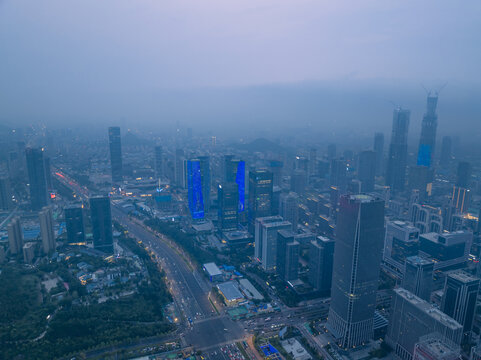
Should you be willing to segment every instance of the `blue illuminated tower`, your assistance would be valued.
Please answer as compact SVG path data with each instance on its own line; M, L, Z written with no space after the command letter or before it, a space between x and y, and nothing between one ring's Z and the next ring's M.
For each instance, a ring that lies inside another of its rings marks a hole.
M193 219L200 219L204 218L204 203L202 182L201 169L201 161L198 159L187 160L188 199L190 213Z
M437 124L437 118L436 109L438 98L437 92L429 92L427 99L427 110L423 117L421 134L418 152L417 165L423 166L430 167L432 163L434 153L436 136Z
M234 159L232 155L225 155L225 173L224 178L226 183L231 182L235 182L238 186L239 199L238 204L238 213L245 211L245 161L237 159Z

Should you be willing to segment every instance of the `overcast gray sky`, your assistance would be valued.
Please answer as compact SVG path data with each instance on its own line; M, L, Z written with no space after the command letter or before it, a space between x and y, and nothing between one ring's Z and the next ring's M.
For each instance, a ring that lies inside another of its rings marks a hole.
M141 115L146 101L155 101L155 97L145 99L145 95L161 91L210 87L247 87L255 85L326 81L360 82L379 81L434 85L447 83L467 89L481 83L481 1L407 0L400 1L382 0L216 0L0 0L0 119L50 118L69 117L69 108L76 116L114 118L123 115L111 109L116 102L126 112Z

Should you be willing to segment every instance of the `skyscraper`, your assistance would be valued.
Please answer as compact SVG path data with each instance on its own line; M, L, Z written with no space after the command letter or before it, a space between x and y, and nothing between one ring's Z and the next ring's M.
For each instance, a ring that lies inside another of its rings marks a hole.
M480 286L480 279L462 271L459 271L448 274L446 278L441 309L444 313L453 318L463 326L464 340L469 342L475 314L478 291Z
M291 222L292 226L292 230L297 234L297 230L299 218L299 197L295 192L290 192L287 194L281 194L280 199L280 215L287 221Z
M462 161L458 163L457 171L456 186L464 188L468 188L471 176L472 170L470 162Z
M175 153L174 166L174 180L175 184L179 187L184 188L188 185L184 183L184 150L182 149L176 149Z
M55 236L53 225L53 219L52 212L51 208L47 206L43 208L39 213L39 220L41 233L43 250L44 254L48 254L55 250L56 247Z
M155 160L155 175L157 179L161 178L163 174L163 151L162 146L158 145L156 145L154 150Z
M375 133L374 140L374 150L376 154L376 175L378 176L382 175L383 171L384 153L384 134L382 133Z
M40 210L42 207L46 206L48 202L47 189L43 149L37 148L26 148L26 159L28 172L30 193L31 209L34 211Z
M337 154L337 148L336 144L329 144L327 150L327 157L330 161L331 160L335 158L336 158Z
M202 182L201 167L201 161L197 159L187 160L187 172L188 198L189 208L191 215L193 219L200 219L204 218L205 213L204 204L204 199Z
M121 146L121 142L120 127L109 127L108 131L109 135L110 159L111 164L112 184L118 185L122 182L123 178L122 153Z
M261 263L264 270L271 270L277 265L277 245L278 239L277 232L280 230L290 230L292 225L287 221L283 220L281 216L270 216L266 217L256 218L255 223L255 256Z
M334 256L331 302L328 321L328 326L341 348L351 348L367 342L373 336L373 324L384 234L384 201L368 195L343 195L340 200L340 208L336 230L336 242Z
M457 172L457 176L455 186L453 187L452 198L452 203L459 212L462 213L466 212L470 205L470 200L471 196L469 188L470 185L471 171L472 173L471 164L468 162L463 161L458 163Z
M322 296L329 296L331 291L332 279L333 263L335 244L334 240L320 235L316 240L311 241L309 247L309 281L313 288L320 292Z
M452 140L450 136L444 136L442 139L441 150L440 161L440 165L443 166L447 166L451 160L452 154Z
M407 151L408 130L409 126L410 111L400 108L395 108L393 115L393 122L391 140L388 159L386 177L386 185L391 187L392 192L400 192L404 190L406 179Z
M358 169L358 179L361 183L361 192L370 192L374 191L374 187L376 170L376 152L368 150L363 151L359 154Z
M228 183L218 185L218 194L219 220L220 228L224 231L230 231L238 229L238 221L239 223L238 214L239 206L238 185L233 182L226 182Z
M232 155L226 155L224 159L224 180L227 182L232 182L238 184L238 193L239 197L238 202L238 210L241 214L245 209L245 163L244 160L234 159Z
M418 254L419 246L419 229L406 222L398 221L388 221L386 225L386 229L383 254L383 260L387 268L393 273L400 276L404 273L405 265L405 261L407 257L413 256Z
M330 186L334 186L338 188L341 194L345 193L347 185L347 165L345 160L341 159L331 159L330 177L329 182Z
M248 212L249 232L254 234L255 220L256 218L270 216L272 212L273 186L273 174L267 170L259 169L261 170L254 170L249 172L249 191Z
M24 244L23 238L23 234L19 217L14 217L10 222L7 227L8 236L10 251L10 253L15 255L21 253L22 253L22 249Z
M416 255L407 258L405 264L405 269L403 278L402 287L424 300L429 302L433 285L433 280L434 264L433 262Z
M436 105L437 107L438 96L437 92L429 92L427 99L427 108L426 112L423 117L422 123L422 127L418 151L417 164L419 166L425 166L429 168L431 166L434 156L435 144L436 138L437 122Z
M13 206L11 189L10 184L10 179L7 177L0 177L0 210L8 210L12 208Z
M113 253L113 241L112 224L111 211L110 198L106 196L90 197L90 206L92 227L94 248L107 253Z
M204 202L204 212L208 212L210 208L210 201L211 183L210 160L210 156L202 156L198 157L200 162L201 178L202 191Z
M81 243L85 242L85 238L83 218L83 210L82 206L78 205L73 205L64 209L66 225L67 235L67 239L69 243Z
M283 280L288 281L294 280L298 278L299 258L299 242L295 241L294 236L295 234L290 230L279 230L277 233L277 246L276 267L276 271Z

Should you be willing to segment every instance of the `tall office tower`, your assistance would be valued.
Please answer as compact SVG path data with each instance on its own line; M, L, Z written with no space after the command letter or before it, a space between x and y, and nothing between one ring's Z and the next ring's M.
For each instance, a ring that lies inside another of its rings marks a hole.
M69 243L81 243L85 242L85 237L83 217L83 210L82 206L78 205L73 205L64 209L66 225L67 235L67 239Z
M400 276L404 273L406 257L407 258L418 254L419 246L419 230L409 223L401 221L388 221L386 225L386 229L383 254L383 260L387 268L396 275Z
M307 172L304 170L294 170L294 171L291 176L290 189L291 191L295 192L300 195L302 195L305 193L305 189L307 184Z
M271 216L267 217L255 218L255 256L257 260L261 262L262 268L265 270L272 270L276 266L277 246L277 231L282 230L290 230L292 225L287 221L283 220L281 216Z
M315 148L311 148L309 152L309 176L313 176L317 175L317 149Z
M184 184L184 153L183 149L176 149L175 155L174 168L174 180L175 184L179 187L186 188L184 187L188 184Z
M455 232L443 232L442 234L434 233L428 233L420 235L419 240L420 243L419 250L420 255L434 259L434 270L449 269L461 266L468 261L470 251L473 240L473 233L468 231L457 231Z
M11 189L10 184L10 179L7 177L0 177L0 210L10 210L13 206Z
M204 198L202 182L201 165L201 161L197 159L187 160L187 172L188 198L189 208L191 215L193 219L200 219L204 218L205 213L204 206Z
M229 182L236 183L238 187L238 194L239 196L238 203L239 209L238 207L239 214L245 210L245 161L236 159L231 155L226 155L224 158L224 181Z
M451 342L446 339L444 340L440 334L431 334L425 336L421 338L419 342L415 344L413 360L461 360L460 347Z
M109 127L108 131L109 135L110 156L111 168L112 180L113 184L119 185L123 179L122 153L121 146L121 142L120 127Z
M272 215L273 199L273 174L267 170L254 170L249 172L249 188L248 211L249 232L254 234L255 219L261 217L266 217Z
M410 112L411 111L399 108L395 108L393 115L393 123L386 175L386 185L391 186L391 191L395 193L403 191L405 186L406 178L407 152L407 146Z
M14 217L10 222L7 227L8 237L10 249L10 254L17 254L21 253L24 244L23 237L23 233L21 228L20 217Z
M442 312L434 306L425 301L403 288L395 288L391 306L391 313L386 338L386 343L393 348L395 354L398 358L409 360L413 359L415 347L422 337L433 333L437 333L441 334L442 340L446 343L446 339L457 345L461 343L463 329L461 325L456 321Z
M427 99L427 108L426 112L423 117L422 123L422 127L418 151L417 165L422 166L431 167L433 160L434 156L436 136L437 124L437 118L436 109L438 98L438 94L435 92L429 92Z
M340 208L336 230L336 242L334 256L331 302L328 321L328 326L341 348L350 348L360 345L369 341L373 334L373 323L378 285L384 233L384 201L368 195L343 195L340 200Z
M111 211L110 198L106 196L90 197L90 205L93 239L94 248L107 253L113 253L113 239L112 224Z
M224 231L231 231L237 229L239 220L238 215L239 206L238 185L232 182L227 182L227 183L218 185L218 203L219 208L218 212L219 224L220 229Z
M335 240L322 236L318 236L316 240L311 241L309 247L309 281L313 288L320 292L322 296L329 296L331 291L332 279L333 263L335 244Z
M358 171L358 179L361 183L361 192L370 192L374 191L375 178L376 172L376 151L363 151L359 154Z
M381 176L383 172L384 152L384 134L382 133L375 133L374 140L374 151L376 155L376 174L377 176Z
M298 278L299 260L299 243L294 238L295 234L290 230L279 230L277 233L277 246L276 267L276 271L283 280L288 281L295 280Z
M404 288L425 301L429 302L433 285L433 280L434 264L433 262L416 255L417 256L411 256L406 259L402 287Z
M50 157L46 157L44 158L44 162L46 181L47 189L53 189L51 173L51 166Z
M269 163L269 170L272 172L273 176L273 185L275 186L279 186L279 188L282 184L283 168L284 164L282 161L276 160L271 160Z
M337 155L337 149L336 144L329 144L327 150L327 158L330 160L335 159Z
M281 194L280 199L280 214L285 220L289 221L292 225L292 231L297 234L297 230L299 219L299 197L295 192L290 192L287 194Z
M301 170L306 172L307 175L309 167L309 162L307 158L302 156L296 156L294 160L294 170Z
M154 152L155 158L155 175L157 179L161 178L163 174L163 151L162 146L158 145L159 146L155 146Z
M347 168L346 161L342 159L332 159L331 162L329 185L337 187L342 195L346 191L347 185Z
M210 203L211 181L210 160L210 156L200 156L198 158L200 162L201 177L202 191L204 202L204 208L205 212L208 212L210 208Z
M462 161L458 163L457 171L456 186L464 188L469 188L469 185L472 171L471 164L468 162Z
M444 295L442 301L441 310L446 314L454 319L463 326L464 340L468 342L471 340L471 332L475 315L477 296L480 285L480 279L462 271L449 273L445 280Z
M36 211L47 205L48 201L47 192L46 176L45 171L43 149L37 148L26 148L26 159L28 172L31 207L32 211Z
M442 166L446 166L450 163L452 156L452 140L450 136L444 136L442 139L441 150L440 161L440 165Z

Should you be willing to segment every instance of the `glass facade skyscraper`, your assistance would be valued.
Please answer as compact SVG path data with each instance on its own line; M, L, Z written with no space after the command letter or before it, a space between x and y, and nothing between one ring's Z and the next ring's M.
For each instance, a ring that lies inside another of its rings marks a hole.
M111 210L110 199L108 196L90 197L90 206L92 227L94 248L101 251L111 254L113 253L113 238L112 225Z
M254 170L249 172L249 195L248 210L249 232L254 233L255 219L261 217L266 217L272 215L273 183L273 173L267 170Z
M44 159L44 151L40 148L26 148L26 160L28 173L31 207L32 211L38 211L48 204L47 186Z
M197 159L187 160L187 174L188 198L189 208L191 215L193 219L200 219L204 218L205 213L204 206L204 202L202 182L201 167L201 161Z
M111 162L111 166L112 182L117 185L121 183L123 179L122 153L121 146L121 142L120 127L109 127L108 131L109 135L110 158Z
M429 92L427 99L427 108L426 112L423 117L421 135L419 145L417 161L417 166L423 166L430 167L432 163L434 155L436 137L437 123L437 118L436 109L438 98L437 93L433 93Z
M408 132L410 117L410 111L402 108L395 108L393 115L393 122L391 140L388 159L386 177L386 185L391 187L392 192L401 192L405 189L406 176L408 137Z
M343 195L340 200L340 208L336 230L336 242L334 254L333 274L331 294L331 304L327 326L336 339L339 346L346 349L367 343L373 335L373 324L384 234L384 201L368 195Z

